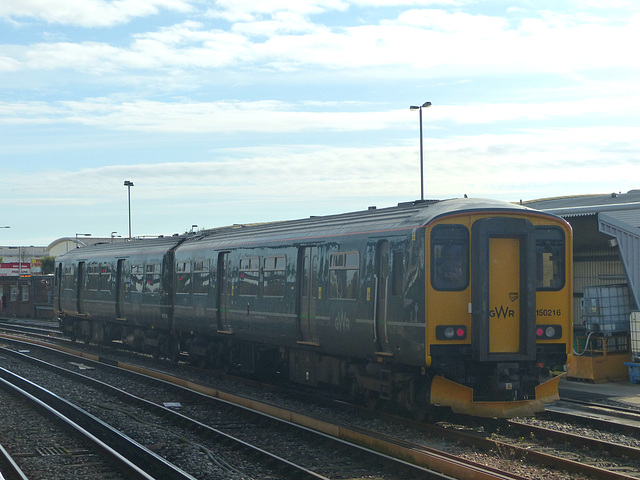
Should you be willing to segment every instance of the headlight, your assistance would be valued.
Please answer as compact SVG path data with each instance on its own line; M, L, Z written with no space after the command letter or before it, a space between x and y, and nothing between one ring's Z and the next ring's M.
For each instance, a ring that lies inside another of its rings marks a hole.
M436 327L436 339L441 340L462 340L466 339L467 333L467 327L462 325L440 325Z
M536 334L537 338L542 340L551 339L558 339L562 337L562 325L538 325L536 329Z

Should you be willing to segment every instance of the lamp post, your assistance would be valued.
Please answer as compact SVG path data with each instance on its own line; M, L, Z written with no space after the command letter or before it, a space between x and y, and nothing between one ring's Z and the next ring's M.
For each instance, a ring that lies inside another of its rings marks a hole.
M124 186L127 186L128 192L128 207L129 227L129 239L131 239L131 213L130 192L130 188L135 185L134 184L133 182L127 180L125 181L124 182Z
M75 240L76 248L79 248L79 243L78 238L79 236L83 236L88 237L92 235L89 233L76 233L75 236Z
M410 110L419 110L420 137L420 172L421 194L421 200L424 201L424 188L423 165L423 144L422 121L422 109L431 106L431 102L426 102L420 106L410 106Z

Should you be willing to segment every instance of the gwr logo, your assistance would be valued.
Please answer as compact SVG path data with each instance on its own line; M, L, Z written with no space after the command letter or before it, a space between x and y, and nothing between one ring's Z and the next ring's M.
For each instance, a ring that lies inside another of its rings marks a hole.
M495 307L490 310L489 315L491 317L503 318L507 318L507 317L511 318L515 317L515 310L504 306L498 306L500 307Z

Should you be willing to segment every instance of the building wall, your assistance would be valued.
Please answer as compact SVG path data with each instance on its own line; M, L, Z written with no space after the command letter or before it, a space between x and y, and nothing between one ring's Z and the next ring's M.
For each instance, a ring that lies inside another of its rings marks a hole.
M628 285L627 277L624 270L623 265L618 255L618 251L616 247L605 250L574 252L573 264L574 274L574 325L579 326L584 324L582 302L584 294L584 288L590 286L619 285Z
M52 274L45 276L33 276L29 277L9 276L0 277L0 317L7 318L21 318L54 319L53 304L53 288L54 278Z

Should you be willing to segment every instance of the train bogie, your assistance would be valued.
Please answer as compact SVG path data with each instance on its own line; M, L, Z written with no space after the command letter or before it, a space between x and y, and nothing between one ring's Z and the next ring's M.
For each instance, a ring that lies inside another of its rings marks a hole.
M459 199L295 221L220 229L199 234L77 249L58 259L56 306L68 331L85 340L119 340L156 353L174 357L182 350L194 361L255 373L276 373L293 381L313 386L323 384L344 388L371 400L382 400L414 411L434 402L464 413L499 416L534 412L557 394L557 385L541 387L540 372L548 366L565 364L571 350L571 232L565 221L507 203Z

